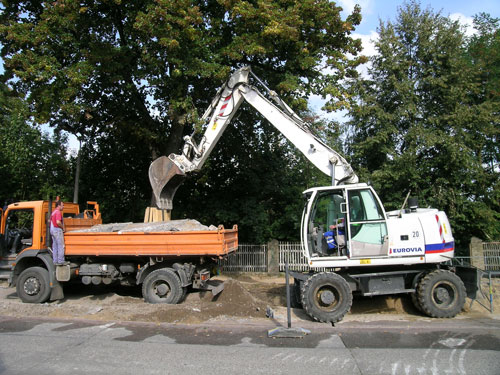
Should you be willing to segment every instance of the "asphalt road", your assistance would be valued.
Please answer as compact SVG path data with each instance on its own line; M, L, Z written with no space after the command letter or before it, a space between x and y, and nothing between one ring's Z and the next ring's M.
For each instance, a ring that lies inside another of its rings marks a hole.
M198 374L439 374L500 374L500 321L493 319L460 319L405 322L399 321L356 322L340 323L334 327L324 324L312 323L307 327L312 333L302 338L268 338L267 331L277 326L271 320L268 325L236 324L230 321L221 321L207 325L185 326L171 324L103 322L80 320L64 320L0 317L0 374Z

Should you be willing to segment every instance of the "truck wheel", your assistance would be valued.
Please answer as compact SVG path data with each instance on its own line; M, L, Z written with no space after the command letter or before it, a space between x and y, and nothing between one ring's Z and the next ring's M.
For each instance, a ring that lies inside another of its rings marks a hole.
M425 275L420 282L417 290L419 303L423 312L429 316L437 318L450 318L456 316L462 309L465 303L466 289L461 279L455 274L449 271L443 270L435 270Z
M142 288L142 293L146 302L156 304L160 303L175 304L179 302L183 294L179 277L178 277L173 269L167 269L159 269L151 272L144 280Z
M334 273L318 273L306 280L302 289L302 303L306 313L314 319L320 322L329 322L334 323L342 320L345 314L350 310L352 303L352 293L349 285L345 279L339 275Z
M17 293L21 300L26 303L43 303L48 300L51 291L49 281L49 274L47 270L41 267L31 267L24 270L20 275L17 281L16 286Z
M185 298L187 294L188 288L189 287L182 287L181 290L181 296L178 302L176 303L179 303L183 301L184 301Z

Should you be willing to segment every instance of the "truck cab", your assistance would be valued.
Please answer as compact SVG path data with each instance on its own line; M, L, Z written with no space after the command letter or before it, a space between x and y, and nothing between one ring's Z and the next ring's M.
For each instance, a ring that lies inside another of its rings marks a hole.
M0 279L8 279L12 268L16 261L28 255L38 257L42 254L50 255L48 249L50 245L50 233L48 229L49 213L49 201L31 201L27 202L17 202L9 205L1 212L0 229ZM102 222L100 215L98 206L96 202L88 202L88 204L94 204L92 215L88 215L88 210L80 214L80 209L78 204L67 202L64 207L63 216L67 229L76 229L91 226ZM91 216L90 222L82 216ZM53 203L50 212L55 209L55 203Z

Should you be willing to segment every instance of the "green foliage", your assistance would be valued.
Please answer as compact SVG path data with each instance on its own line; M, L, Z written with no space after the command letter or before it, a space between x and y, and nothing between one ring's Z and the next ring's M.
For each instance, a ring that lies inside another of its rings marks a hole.
M60 0L49 2L14 1L5 1L0 20L0 39L6 74L12 88L26 96L30 112L37 123L46 123L58 130L65 130L86 140L82 173L81 202L86 199L99 200L108 214L106 220L138 219L139 212L143 213L150 191L147 178L148 162L161 155L179 151L183 136L200 129L199 118L231 71L244 65L251 65L257 74L295 109L305 110L308 96L315 94L327 98L329 110L344 107L347 102L346 90L340 84L344 78L356 75L356 66L365 59L358 56L361 41L351 39L351 33L361 20L359 6L344 21L340 16L340 8L333 2L326 0L268 0L246 1L241 0L117 1L106 0L92 1ZM274 236L285 238L292 233L297 239L302 206L300 191L309 185L300 170L310 170L264 121L260 124L254 111L243 110L234 128L224 135L213 156L201 174L192 177L179 191L179 203L175 203L174 215L191 217L212 223L239 224L243 239L262 241Z
M145 209L149 202L149 181L147 177L147 173L150 161L149 156L144 151L143 146L118 135L108 135L104 134L91 140L87 140L82 146L81 153L81 167L79 197L79 202L82 208L86 201L99 201L104 222L143 222Z
M498 171L498 150L499 108L483 93L489 87L497 87L493 83L498 77L485 76L480 65L470 60L466 39L458 23L428 9L422 9L418 2L411 1L400 8L396 22L381 22L379 29L380 38L375 45L379 53L371 59L370 78L352 83L353 93L360 102L350 110L350 148L355 166L359 166L361 179L371 181L379 192L388 209L399 209L408 190L419 197L422 206L432 206L446 211L451 222L458 246L465 249L472 235L486 239L499 238Z
M18 200L33 200L46 199L50 196L54 197L57 195L67 198L71 197L68 183L71 173L70 165L66 157L66 138L56 133L52 138L29 124L28 119L28 112L23 100L15 96L6 86L2 84L0 94L0 175L2 179L0 186L0 198L5 200L9 199Z
M338 83L343 77L355 75L355 66L364 59L353 57L360 51L360 44L348 36L360 20L359 7L344 21L339 14L340 8L330 1L238 1L234 0L202 1L193 0L167 1L140 0L131 2L58 0L53 2L8 1L0 18L0 39L3 45L2 54L8 75L18 77L10 83L28 96L36 121L77 134L91 136L112 129L122 131L145 145L152 157L178 150L183 134L190 133L198 115L198 109L206 107L216 89L234 68L246 64L252 65L262 77L283 94L294 96L303 107L308 94L330 95L329 107L344 106L346 91L339 89Z

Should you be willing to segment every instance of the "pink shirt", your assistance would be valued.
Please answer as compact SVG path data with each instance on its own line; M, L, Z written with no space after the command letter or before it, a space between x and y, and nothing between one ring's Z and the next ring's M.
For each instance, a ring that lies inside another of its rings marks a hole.
M51 216L51 222L53 226L57 228L61 228L62 229L57 223L57 221L61 221L62 224L62 215L61 211L57 209L57 210L54 211Z

